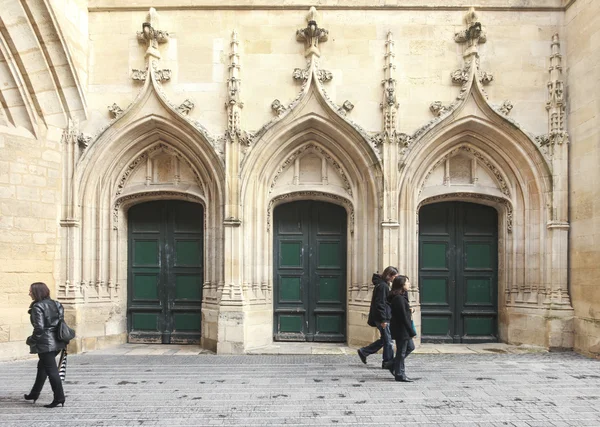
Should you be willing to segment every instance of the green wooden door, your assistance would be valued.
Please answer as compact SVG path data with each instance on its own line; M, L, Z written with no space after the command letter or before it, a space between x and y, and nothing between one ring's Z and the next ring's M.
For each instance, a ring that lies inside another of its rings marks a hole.
M128 322L129 342L166 343L200 343L203 270L203 209L201 205L180 201L157 201L140 204L129 209L128 256Z
M490 207L476 204L460 202L448 202L423 206L419 213L419 282L422 317L422 341L427 342L448 342L452 343L493 342L497 341L497 220L497 211Z
M346 337L346 212L342 207L328 203L312 201L299 201L278 206L274 212L274 290L274 339L289 341L313 341L344 342Z

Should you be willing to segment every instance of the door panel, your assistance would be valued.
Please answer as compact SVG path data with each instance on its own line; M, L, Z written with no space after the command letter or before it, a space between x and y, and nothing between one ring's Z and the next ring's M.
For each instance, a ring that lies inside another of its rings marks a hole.
M158 201L136 205L129 210L129 244L128 295L128 326L130 342L177 343L199 343L200 339L202 288L203 278L203 206L187 202L177 201Z
M422 338L424 342L476 342L497 341L497 212L492 208L481 205L459 202L451 202L424 206L419 213L419 231L420 258L419 281L422 311Z
M346 288L345 274L346 250L346 213L344 209L335 205L319 202L308 201L288 203L277 207L274 214L275 219L274 254L275 276L274 340L305 341L328 341L341 342L345 341L345 332L346 312L345 308Z

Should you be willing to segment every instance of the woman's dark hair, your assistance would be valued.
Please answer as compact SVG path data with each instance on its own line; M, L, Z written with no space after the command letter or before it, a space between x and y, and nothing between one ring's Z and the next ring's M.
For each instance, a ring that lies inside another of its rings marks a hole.
M392 280L392 276L394 276L398 274L398 269L392 266L388 266L383 272L381 276L382 278L385 282L389 282Z
M50 291L46 284L42 282L35 282L30 285L30 293L36 302L49 298L50 294Z
M393 299L396 295L400 295L404 294L404 287L405 283L410 279L406 276L402 275L399 275L393 280L390 295L390 299Z

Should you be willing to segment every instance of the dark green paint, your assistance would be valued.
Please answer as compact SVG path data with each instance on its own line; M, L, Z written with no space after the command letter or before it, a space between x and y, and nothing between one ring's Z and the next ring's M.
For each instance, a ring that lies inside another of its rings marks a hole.
M301 295L302 291L301 286L301 277L280 277L280 292L281 302L301 302Z
M203 273L203 231L204 213L201 205L180 201L156 201L133 206L128 212L128 239L129 255L128 278L128 329L130 342L176 343L199 343L201 334L201 312Z
M136 330L153 331L157 331L158 327L158 314L140 313L132 313L132 324L134 329Z
M313 201L290 202L277 207L274 212L274 266L275 297L274 302L274 340L344 342L346 331L346 212L342 207L327 203Z
M137 273L133 278L133 289L134 299L139 300L149 300L156 301L158 298L158 274L154 273Z
M497 228L498 220L497 213L493 208L476 204L460 202L449 202L423 206L419 213L419 281L422 317L422 342L497 342L497 250Z
M444 278L423 278L421 284L421 304L448 304L447 280Z

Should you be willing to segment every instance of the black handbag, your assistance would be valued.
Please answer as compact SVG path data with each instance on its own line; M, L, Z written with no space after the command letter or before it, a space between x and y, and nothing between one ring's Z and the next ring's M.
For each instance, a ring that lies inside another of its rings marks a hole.
M58 340L63 342L68 343L74 338L76 334L74 330L68 326L64 320L64 316L61 314L57 328L57 334ZM60 312L58 303L56 303L57 309Z

